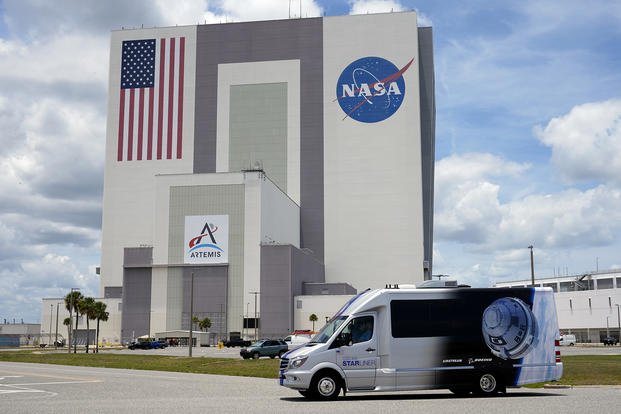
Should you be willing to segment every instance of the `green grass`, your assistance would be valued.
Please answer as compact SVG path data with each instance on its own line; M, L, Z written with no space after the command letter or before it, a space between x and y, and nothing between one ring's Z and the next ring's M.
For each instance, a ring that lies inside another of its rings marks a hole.
M201 357L197 358L151 355L129 355L105 353L93 354L75 354L38 351L2 351L0 355L0 361L53 364L63 365L148 370L240 376L270 378L278 378L279 359L267 359L249 360L226 358L213 358Z
M567 385L621 385L621 355L574 355L572 356L563 356L562 359L564 370L562 378L556 384Z
M243 359L198 357L194 358L153 355L132 355L105 353L99 354L71 354L29 350L27 351L6 351L0 352L0 361L39 363L80 366L166 371L269 378L277 378L278 373L279 359L244 360ZM621 355L608 355L584 356L563 356L564 372L563 377L555 384L564 385L621 385ZM533 388L543 384L534 384Z

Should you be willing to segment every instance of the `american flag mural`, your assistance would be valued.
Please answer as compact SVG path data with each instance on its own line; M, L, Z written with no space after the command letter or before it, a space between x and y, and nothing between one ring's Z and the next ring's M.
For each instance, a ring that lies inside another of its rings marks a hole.
M132 40L122 42L117 161L134 161L158 159L182 159L183 111L184 69L185 55L185 37L171 38Z

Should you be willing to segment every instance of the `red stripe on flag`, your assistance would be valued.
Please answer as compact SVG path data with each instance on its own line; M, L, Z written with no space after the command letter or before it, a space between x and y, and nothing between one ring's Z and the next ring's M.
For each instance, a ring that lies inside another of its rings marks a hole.
M185 37L181 37L180 40L179 63L179 71L178 94L178 104L177 127L177 159L182 159L182 141L183 119L183 108L184 86L184 65L185 43Z
M119 112L119 121L117 149L117 161L123 161L123 145L124 123L125 97L125 89L120 89Z
M144 88L140 88L139 93L139 103L138 126L138 139L137 146L138 144L137 153L137 160L142 160L143 144L143 133L144 111Z
M127 160L130 161L133 159L133 139L134 117L134 107L135 93L135 89L130 89L129 107L128 132L128 141Z
M174 87L174 75L175 53L175 38L172 38L170 48L169 70L168 95L168 111L167 134L167 159L172 159L172 134L173 130L172 126L173 120Z
M147 160L152 160L153 135L153 119L154 97L154 89L153 87L147 88L149 92L148 111L148 122L147 143Z
M160 42L159 82L158 95L158 121L157 144L157 159L162 159L162 133L163 110L163 106L164 72L164 63L165 59L164 59L166 47L165 39L161 39Z

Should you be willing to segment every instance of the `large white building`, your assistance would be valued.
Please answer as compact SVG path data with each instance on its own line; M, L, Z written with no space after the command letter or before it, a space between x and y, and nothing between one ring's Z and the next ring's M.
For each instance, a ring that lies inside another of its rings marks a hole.
M234 331L243 333L262 336L281 336L296 328L294 297L309 295L348 295L367 288L383 287L387 283L414 283L430 277L432 259L433 177L435 130L434 73L431 28L418 28L414 12L113 31L110 46L109 94L103 208L100 296L109 303L115 321L103 328L103 337L126 341L141 335L189 328L191 289L194 315L212 319L212 331L223 337Z
M578 342L591 343L600 343L605 336L613 336L618 338L621 325L621 269L547 278L536 278L535 286L551 287L554 291L560 332L575 334ZM497 287L522 287L531 285L531 280L521 280L496 284Z

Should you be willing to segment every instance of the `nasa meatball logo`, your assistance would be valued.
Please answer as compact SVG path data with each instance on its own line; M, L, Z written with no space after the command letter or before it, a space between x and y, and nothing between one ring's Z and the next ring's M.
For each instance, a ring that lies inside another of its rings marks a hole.
M343 120L350 118L360 122L369 123L380 122L392 116L400 107L405 97L406 87L403 75L409 68L413 62L413 58L401 69L391 62L380 57L364 57L349 64L342 72L337 82L336 99L345 114Z

